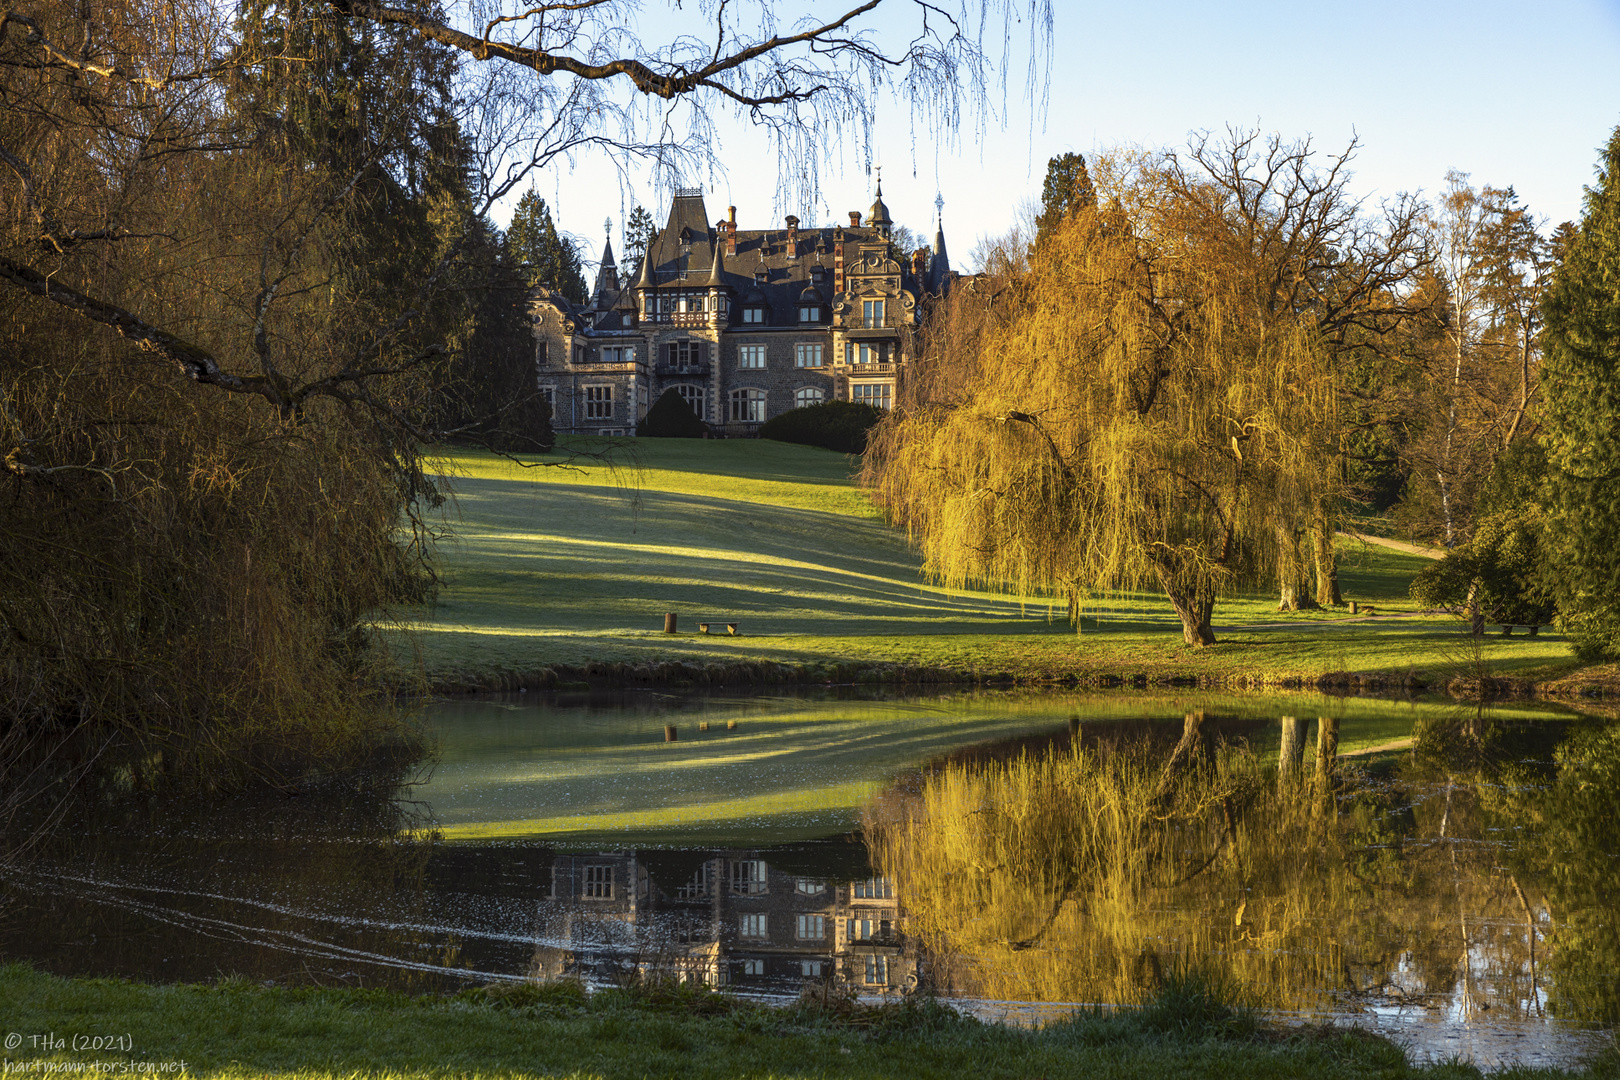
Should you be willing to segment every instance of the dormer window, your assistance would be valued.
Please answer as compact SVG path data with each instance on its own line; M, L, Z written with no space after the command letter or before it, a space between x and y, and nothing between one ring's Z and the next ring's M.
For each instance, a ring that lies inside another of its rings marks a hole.
M765 308L758 306L745 306L742 310L742 322L746 324L763 324L765 321Z
M821 307L816 304L809 304L799 306L799 321L802 323L819 323L821 320Z

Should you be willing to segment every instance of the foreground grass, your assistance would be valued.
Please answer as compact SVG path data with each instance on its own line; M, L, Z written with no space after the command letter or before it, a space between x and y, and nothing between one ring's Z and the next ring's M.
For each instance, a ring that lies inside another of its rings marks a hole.
M1271 594L1225 598L1216 612L1219 646L1197 651L1182 645L1179 624L1161 595L1130 595L1098 601L1078 636L1048 600L937 587L922 577L918 557L850 482L851 459L827 451L757 440L707 441L635 440L641 471L601 466L525 469L491 455L468 451L445 461L458 492L456 538L445 551L445 584L435 605L415 625L430 676L441 685L505 685L495 675L607 664L790 664L812 669L898 667L1033 680L1106 677L1194 678L1234 685L1314 681L1329 673L1353 672L1388 681L1444 682L1485 662L1495 674L1545 679L1574 669L1558 635L1487 637L1476 657L1455 620L1421 616L1408 598L1408 584L1427 560L1352 540L1341 540L1341 582L1346 598L1375 606L1371 619L1337 611L1278 615ZM700 621L740 623L741 636L699 635ZM681 634L660 632L667 610L680 616Z
M1219 1002L1200 983L1179 984L1142 1009L1112 1016L1085 1015L1033 1031L980 1023L928 1002L868 1008L805 1006L773 1009L714 994L656 988L585 995L576 984L471 991L452 997L408 997L373 991L264 989L235 979L215 986L156 986L101 980L62 980L17 965L0 968L0 1010L11 1033L130 1035L133 1048L107 1054L19 1049L8 1053L7 1072L45 1074L39 1062L185 1062L185 1075L197 1077L405 1078L566 1076L571 1077L1051 1077L1468 1077L1480 1075L1470 1066L1412 1067L1398 1048L1383 1039L1345 1030L1266 1030L1253 1017ZM1587 1071L1513 1070L1514 1077L1615 1076L1615 1062L1606 1059Z

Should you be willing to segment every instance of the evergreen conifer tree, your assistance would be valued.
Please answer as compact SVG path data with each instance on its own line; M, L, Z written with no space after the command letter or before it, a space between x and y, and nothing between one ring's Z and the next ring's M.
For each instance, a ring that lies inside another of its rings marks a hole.
M1037 218L1037 244L1051 235L1060 223L1083 207L1096 206L1096 194L1094 185L1090 179L1084 156L1076 153L1067 153L1050 159L1042 194L1042 209Z
M581 259L574 247L560 236L545 200L530 190L520 198L506 234L506 245L512 262L518 264L531 285L543 283L575 304L583 303L587 295L587 287L582 271Z
M1611 135L1597 183L1586 191L1583 219L1558 268L1544 300L1543 375L1548 411L1542 437L1551 465L1545 494L1549 514L1545 540L1551 580L1558 592L1558 606L1564 626L1574 639L1577 655L1587 660L1620 658L1620 130Z
M636 205L628 217L625 233L623 270L627 273L634 274L645 254L657 237L659 230L652 216L644 207Z

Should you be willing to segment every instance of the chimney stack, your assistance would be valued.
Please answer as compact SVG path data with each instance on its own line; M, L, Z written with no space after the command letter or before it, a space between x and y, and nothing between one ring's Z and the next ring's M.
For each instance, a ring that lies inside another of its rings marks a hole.
M787 232L787 253L789 258L797 259L798 255L798 232L799 218L789 214L786 218Z
M858 211L849 212L850 228L859 228L861 224L862 213Z
M842 228L835 228L833 239L834 269L834 293L839 294L845 291L844 262L844 234Z
M735 257L737 253L737 242L736 237L737 227L735 206L729 206L726 226L727 244L727 257Z

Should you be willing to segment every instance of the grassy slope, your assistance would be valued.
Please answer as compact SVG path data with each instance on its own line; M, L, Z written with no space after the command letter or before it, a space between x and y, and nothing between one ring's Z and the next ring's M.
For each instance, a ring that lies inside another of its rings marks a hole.
M1467 663L1465 641L1454 620L1385 617L1413 612L1406 585L1426 560L1353 541L1341 542L1344 595L1377 606L1378 618L1357 621L1340 612L1277 615L1270 595L1227 598L1217 608L1218 647L1194 652L1181 644L1179 626L1162 596L1126 596L1103 603L1078 637L1045 601L935 587L920 575L918 557L849 481L850 459L831 452L765 441L636 440L642 468L524 469L493 456L467 452L448 461L458 494L455 541L445 549L446 584L435 607L417 624L430 673L439 681L592 663L745 662L892 664L1034 678L1096 675L1203 676L1237 682L1316 677L1346 670L1397 679L1413 673L1432 681ZM1556 635L1525 636L1486 638L1484 653L1498 674L1543 674L1571 668L1566 647ZM697 635L698 621L739 621L743 635L733 638ZM681 634L660 632L666 610L680 614Z
M1411 1068L1396 1047L1380 1039L1344 1032L1300 1033L1286 1039L1260 1031L1221 1008L1170 1006L1110 1018L1086 1017L1033 1032L978 1023L934 1007L902 1007L845 1017L813 1009L767 1010L708 995L597 994L588 1000L569 984L498 995L475 991L456 999L408 998L372 992L266 990L239 982L214 987L152 986L96 980L61 980L15 965L0 969L0 1004L11 1032L132 1035L133 1053L42 1053L25 1048L9 1053L8 1070L29 1061L186 1061L186 1076L246 1078L263 1076L427 1078L519 1076L720 1078L725 1077L1083 1077L1478 1077L1469 1066ZM1578 1075L1551 1070L1517 1070L1518 1077ZM1589 1075L1612 1075L1607 1061Z

